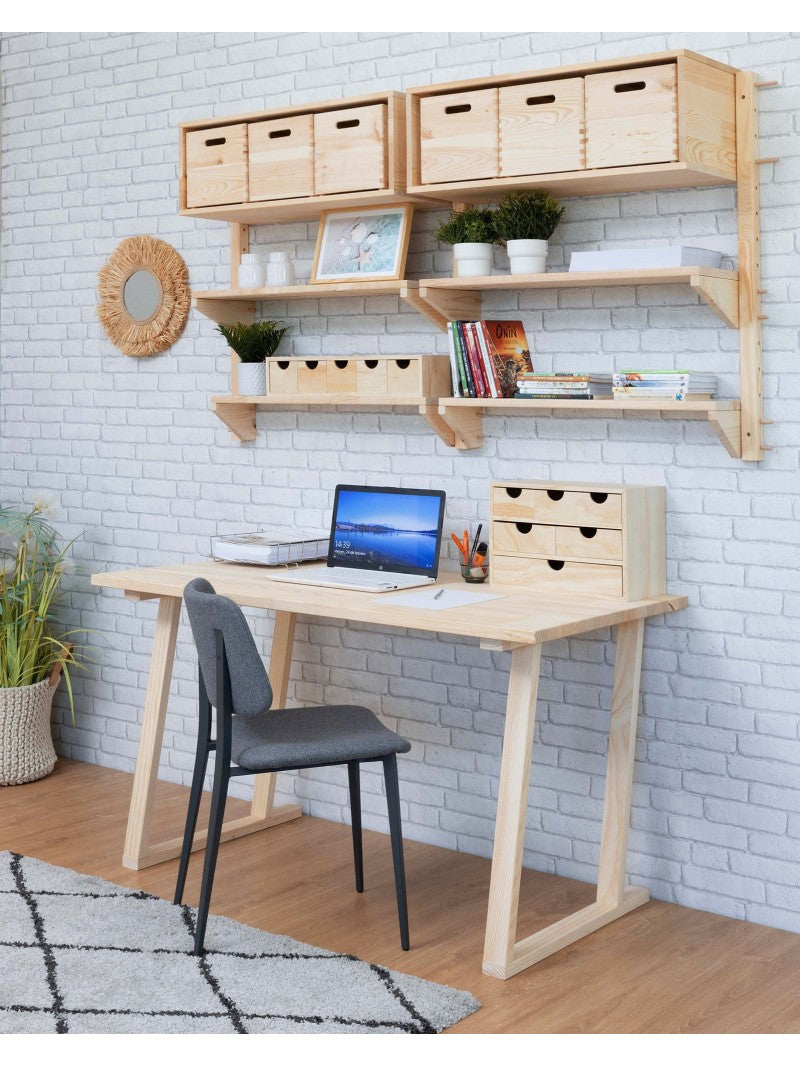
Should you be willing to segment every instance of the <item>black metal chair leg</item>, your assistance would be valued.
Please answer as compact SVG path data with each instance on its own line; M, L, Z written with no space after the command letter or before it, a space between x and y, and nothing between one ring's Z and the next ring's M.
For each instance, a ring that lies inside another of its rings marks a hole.
M408 951L410 946L402 833L399 788L396 756L393 754L383 759L383 763L391 839L402 950Z
M213 788L211 808L206 845L204 866L200 898L197 911L194 955L202 955L206 927L213 886L214 877L227 794L229 776L228 767L222 766L222 760L218 751Z
M198 737L189 804L187 814L182 849L173 903L177 905L181 904L191 855L193 838L195 833L204 780L207 766L210 743L208 734L209 726L204 720L210 721L210 706L204 717L202 706L198 732ZM204 688L201 692L201 706L205 692Z
M351 817L356 892L363 893L364 888L361 807L360 782L360 764L356 761L347 763Z

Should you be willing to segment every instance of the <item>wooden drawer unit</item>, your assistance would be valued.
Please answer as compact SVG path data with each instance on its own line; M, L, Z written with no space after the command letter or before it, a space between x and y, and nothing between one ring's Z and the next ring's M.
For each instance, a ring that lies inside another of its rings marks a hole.
M370 399L385 398L394 402L406 399L413 403L436 399L451 392L449 357L437 355L356 357L330 356L315 358L272 358L267 361L268 386L270 394L300 400L305 393L317 400L329 396L334 403L337 398Z
M262 121L248 124L249 201L261 201L310 196L314 194L313 117L309 114Z
M500 584L528 585L550 592L573 596L603 596L637 600L665 592L665 521L663 487L593 485L553 483L504 483L491 486L491 580Z
M236 124L187 132L185 144L186 200L187 207L196 207L233 204L246 201L248 196L247 141L247 124Z
M498 116L498 89L491 88L474 91L426 97L420 101L419 120L421 182L427 184L496 177L499 171Z
M317 195L387 188L387 104L352 107L315 114L313 118L314 153L314 188Z
M297 382L297 370L299 362L297 359L267 359L267 385L269 394L292 395L298 392Z
M336 394L354 394L357 390L357 360L353 359L336 358L327 360L326 392Z
M307 393L317 395L327 393L327 361L318 359L300 359L297 366L297 393Z
M507 86L499 88L499 173L501 177L581 170L585 165L584 136L584 78L572 78Z
M585 82L586 106L586 166L591 169L678 161L678 102L677 63L658 65L587 75Z

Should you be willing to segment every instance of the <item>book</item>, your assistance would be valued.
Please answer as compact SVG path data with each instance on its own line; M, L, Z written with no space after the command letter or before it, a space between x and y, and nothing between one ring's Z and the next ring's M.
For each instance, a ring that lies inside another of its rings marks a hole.
M326 558L328 553L329 534L321 531L296 529L292 530L271 529L254 531L215 538L212 543L212 556L215 560L238 563L273 566Z
M481 354L486 377L488 382L491 398L498 398L500 395L499 385L494 364L491 358L487 342L486 333L483 322L479 321L474 324L476 336Z
M462 365L464 369L464 373L466 384L466 391L463 395L470 398L476 398L477 394L463 331L463 321L456 319L455 326L455 336Z
M461 347L458 328L458 323L454 320L449 323L449 330L452 341L455 356L457 372L457 385L458 391L455 395L463 397L469 397L469 393L466 375L461 351ZM454 381L454 392L456 388L456 384Z
M517 397L579 399L577 398L611 397L612 393L611 374L579 372L577 373L555 373L550 375L522 374L517 380Z
M489 395L485 384L482 367L473 332L473 323L465 320L461 325L466 350L475 387L476 395L479 399Z
M461 392L459 372L456 355L455 341L453 335L453 324L450 320L447 325L448 352L450 361L452 388L452 396L457 397L462 396Z
M487 347L494 369L499 397L514 397L516 390L516 380L522 373L533 373L533 365L526 335L522 322L515 320L482 320Z

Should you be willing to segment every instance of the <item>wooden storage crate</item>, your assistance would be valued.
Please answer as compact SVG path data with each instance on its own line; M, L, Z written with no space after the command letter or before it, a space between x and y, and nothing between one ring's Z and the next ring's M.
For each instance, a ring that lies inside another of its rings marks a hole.
M499 176L512 176L578 170L585 166L584 134L584 78L571 78L503 86L499 90Z
M419 122L421 179L424 184L496 177L499 169L498 136L498 89L491 88L461 93L451 93L423 98L420 103Z
M586 111L586 164L589 169L678 161L678 101L677 64L669 63L604 73L587 75L585 81Z
M665 592L665 520L663 487L503 482L491 486L491 579L499 585L529 585L537 590L572 596L601 596L637 600Z
M248 124L249 198L252 202L311 196L314 192L313 115L302 114Z
M271 395L298 399L305 395L318 400L329 396L332 402L343 397L385 399L389 401L436 399L451 393L449 357L436 355L399 356L351 357L336 356L308 358L272 358L267 360L268 390Z
M196 207L231 204L245 202L248 196L247 143L247 124L230 125L187 132L185 144L186 201L187 207Z
M379 103L365 106L351 107L314 114L314 187L318 195L362 190L383 189L387 187L387 104Z

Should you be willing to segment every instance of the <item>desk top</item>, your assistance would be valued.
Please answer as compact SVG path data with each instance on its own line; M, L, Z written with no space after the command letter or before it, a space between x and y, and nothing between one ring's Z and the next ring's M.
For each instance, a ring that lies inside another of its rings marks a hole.
M539 644L642 618L674 612L687 606L688 597L664 595L633 602L591 597L557 597L488 583L468 588L498 594L502 598L447 610L433 610L393 605L393 598L401 593L377 593L290 584L271 580L266 568L205 560L182 564L95 574L91 580L94 586L123 590L129 598L139 600L161 597L181 597L185 585L196 576L208 579L219 593L244 606L272 609L300 614L469 637L507 644ZM442 573L436 587L467 588L458 574Z

